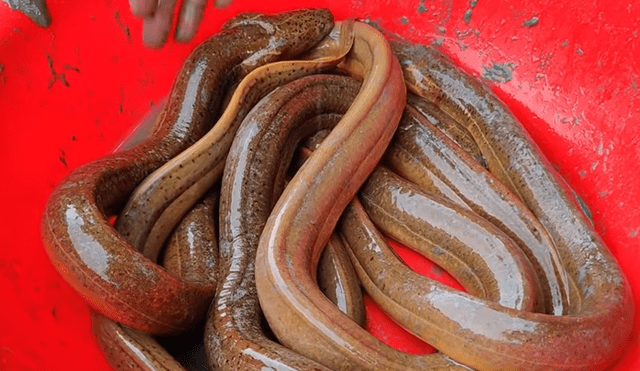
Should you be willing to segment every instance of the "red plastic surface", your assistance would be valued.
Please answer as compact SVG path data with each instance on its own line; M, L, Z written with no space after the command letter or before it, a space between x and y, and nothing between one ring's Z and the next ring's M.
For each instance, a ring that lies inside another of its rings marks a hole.
M436 43L465 70L486 80L523 123L551 161L591 209L595 226L619 261L630 282L636 298L640 298L640 176L637 170L640 157L639 34L640 6L630 1L603 1L483 0L476 2L443 0L260 2L237 0L223 11L208 7L202 28L193 42L185 46L171 42L160 51L145 49L141 42L141 22L130 15L127 0L86 1L48 0L53 22L49 29L42 29L0 1L0 173L3 177L0 220L0 370L109 370L90 331L89 309L78 295L65 283L51 265L40 242L39 225L41 211L52 188L75 167L111 152L148 110L166 94L181 63L196 44L219 29L222 22L241 10L272 12L303 6L329 7L338 19L355 16L369 19L390 32L416 42ZM372 310L369 328L387 342L411 352L426 351L423 343L408 338ZM614 371L640 370L640 328L637 314L630 347ZM438 270L427 267L422 270L443 276Z

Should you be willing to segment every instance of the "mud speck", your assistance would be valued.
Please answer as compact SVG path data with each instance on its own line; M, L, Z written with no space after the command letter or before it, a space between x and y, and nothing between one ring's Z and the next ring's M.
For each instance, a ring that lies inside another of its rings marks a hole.
M405 16L401 16L399 20L401 24L405 25L409 24L409 19Z
M63 70L68 71L72 71L80 73L80 69L78 67L70 65L71 64L66 64L63 66Z
M131 43L132 41L131 37L131 33L129 27L123 23L121 18L119 10L116 10L114 15L116 23L117 23L119 28L125 33L128 42Z
M584 52L579 46L575 48L577 49L575 50L578 55L583 56L584 54Z
M569 41L565 39L560 45L562 47L567 47L569 43Z
M439 266L437 265L433 265L430 269L431 272L438 277L443 275L445 272L445 270Z
M432 44L438 46L442 46L444 42L444 38L440 37L436 38L436 39L432 41Z
M420 0L418 5L417 12L419 14L427 12L429 10L425 7L424 0Z
M639 228L637 228L635 229L629 233L629 237L633 238L637 236L639 232Z
M66 154L64 150L60 149L59 150L60 154L58 157L61 163L64 165L65 169L69 168L68 167L68 165L66 161Z
M539 22L539 18L534 16L533 17L523 22L521 26L530 28L535 26L538 25Z
M124 86L121 85L119 89L120 101L119 100L118 110L120 114L122 114L124 110L125 97L125 93Z
M483 77L489 80L500 83L505 83L512 80L513 74L513 70L515 69L515 65L513 62L501 63L497 63L493 62L490 68L484 67Z
M51 74L51 77L48 85L48 89L51 89L53 85L57 80L67 87L70 87L70 85L66 78L66 71L72 71L80 73L80 69L74 66L67 64L64 65L63 70L64 72L57 72L54 67L54 61L52 57L47 54L46 56L49 70Z
M468 24L470 22L472 15L472 11L473 10L470 9L466 10L463 16L463 17L465 24Z

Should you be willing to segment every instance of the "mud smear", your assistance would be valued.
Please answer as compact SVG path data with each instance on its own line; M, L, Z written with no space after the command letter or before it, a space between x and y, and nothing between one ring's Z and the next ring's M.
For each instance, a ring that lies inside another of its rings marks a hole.
M52 76L50 80L48 85L48 89L51 89L54 83L57 81L61 82L65 87L70 87L70 85L66 78L66 71L72 71L80 73L79 68L68 64L63 65L63 72L59 73L55 71L53 58L47 54L48 67Z
M490 68L484 67L483 77L489 80L500 83L505 83L512 80L513 75L513 71L515 68L515 64L511 62L503 63L496 63L494 62Z
M449 1L447 4L446 16L443 22L443 24L447 24L449 21L451 16L452 10L453 1Z
M574 196L580 208L592 225L594 224L593 218L593 214L589 207L583 199L570 187L570 189Z
M51 17L45 1L46 0L3 0L11 9L19 11L24 14L37 24L42 27L47 28L51 23Z
M463 16L464 23L467 24L470 22L472 15L472 11L473 10L469 9L467 10L466 10Z
M535 26L538 25L539 21L539 18L534 16L535 17L530 18L530 19L523 22L522 25L524 27L530 28Z
M418 5L417 12L419 14L427 12L428 10L425 5L424 2L424 0L420 0Z
M66 154L64 150L60 149L59 150L60 154L59 154L58 158L63 165L64 165L65 169L68 169L68 165L66 159Z
M115 20L118 25L118 26L125 34L129 43L131 43L132 42L130 29L129 28L121 19L119 10L116 10L114 16Z

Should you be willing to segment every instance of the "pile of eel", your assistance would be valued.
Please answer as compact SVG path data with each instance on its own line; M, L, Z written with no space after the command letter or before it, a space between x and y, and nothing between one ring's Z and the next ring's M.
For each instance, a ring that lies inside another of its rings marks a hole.
M334 22L331 12L321 9L304 9L273 15L243 13L228 21L219 32L199 45L185 61L161 110L150 119L150 133L120 150L72 171L53 191L42 216L42 241L55 268L94 308L93 329L109 362L117 370L186 370L162 345L162 338L198 328L210 370L606 370L621 356L630 337L634 301L623 273L567 186L511 112L483 83L463 72L435 48L389 40L372 26L353 20ZM414 355L389 347L366 331L363 290L397 323L437 349L437 353ZM466 290L459 291L411 271L388 245L389 238L415 250L451 273Z

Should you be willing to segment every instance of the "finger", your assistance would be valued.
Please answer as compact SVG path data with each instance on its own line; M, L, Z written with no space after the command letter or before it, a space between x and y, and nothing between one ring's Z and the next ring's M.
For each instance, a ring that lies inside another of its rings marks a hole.
M215 0L214 2L214 6L219 9L223 8L229 5L232 1L233 0Z
M204 11L208 0L184 0L179 15L175 37L178 42L188 42L194 37L197 31L198 27L202 20Z
M150 17L145 18L143 24L143 42L148 46L154 48L162 47L166 41L171 27L171 24L176 3L176 0L159 0L156 12Z
M155 12L158 5L158 0L129 0L132 13L139 18L144 18L152 16Z

